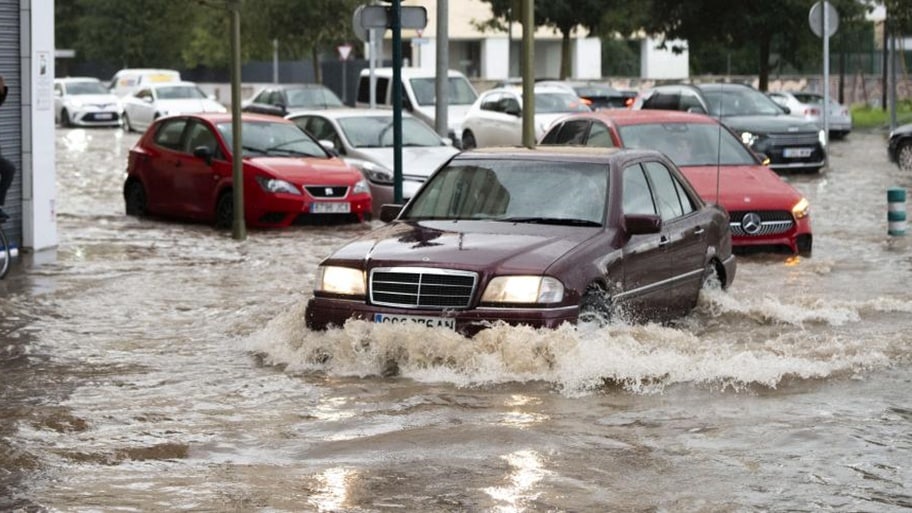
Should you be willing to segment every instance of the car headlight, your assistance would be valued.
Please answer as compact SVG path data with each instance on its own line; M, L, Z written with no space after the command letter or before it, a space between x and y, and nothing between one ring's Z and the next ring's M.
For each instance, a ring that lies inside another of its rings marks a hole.
M77 109L83 107L84 105L83 101L78 99L71 99L67 102L69 107Z
M753 145L758 141L758 136L750 132L746 131L740 134L741 139L744 144L749 147L753 147Z
M495 303L514 303L539 304L556 303L563 299L564 288L562 283L555 278L544 276L499 276L491 280L482 297L482 302Z
M365 296L366 287L364 274L362 270L347 267L335 266L322 266L317 269L314 287L315 291L356 296Z
M299 195L303 194L299 189L289 182L284 180L262 176L257 176L256 180L263 190L270 193L285 193Z
M800 219L805 217L809 214L809 210L810 206L808 201L802 197L792 208L792 213L796 219Z
M394 182L394 176L393 172L383 166L368 161L356 159L345 159L348 163L359 170L370 182L382 185L392 185Z
M818 131L818 138L820 142L821 146L826 146L827 142L826 132L822 129Z
M353 188L353 194L366 193L370 192L369 184L366 179L362 179L355 184Z

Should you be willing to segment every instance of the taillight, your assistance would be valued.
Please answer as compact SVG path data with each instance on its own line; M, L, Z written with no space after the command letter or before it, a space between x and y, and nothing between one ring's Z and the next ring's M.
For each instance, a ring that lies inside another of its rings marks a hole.
M809 115L814 116L820 115L820 111L816 108L806 108L805 111L805 115Z

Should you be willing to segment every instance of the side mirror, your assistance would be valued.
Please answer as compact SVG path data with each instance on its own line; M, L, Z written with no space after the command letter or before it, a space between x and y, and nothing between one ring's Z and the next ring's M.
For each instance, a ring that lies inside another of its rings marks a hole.
M399 215L404 205L394 204L385 204L381 206L380 213L380 220L387 223L392 221L396 219Z
M694 113L702 114L706 114L706 112L702 107L698 106L692 106L687 109L687 112Z
M322 139L318 141L321 146L326 150L335 156L339 156L339 152L332 140L329 140Z
M791 114L791 109L788 107L784 106L780 106L780 107L785 113L786 114Z
M142 96L142 101L145 103L151 104L153 101L153 99L152 98L148 96L144 96L143 98Z
M205 161L207 165L211 165L214 155L212 151L209 147L205 146L199 146L194 148L193 155Z
M632 214L624 216L626 232L629 236L636 235L660 233L662 226L661 216L653 215Z

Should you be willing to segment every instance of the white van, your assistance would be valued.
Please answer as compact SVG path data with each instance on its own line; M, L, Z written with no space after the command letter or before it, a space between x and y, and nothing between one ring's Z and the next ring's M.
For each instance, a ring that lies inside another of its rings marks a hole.
M175 82L180 82L181 78L180 73L175 70L165 69L135 68L133 69L123 69L117 72L108 84L108 89L114 94L119 97L123 97L131 94L140 88L154 83Z
M428 124L431 128L435 128L436 106L436 70L419 68L401 68L403 96L402 103L403 109ZM461 147L460 137L462 120L467 112L478 96L477 92L462 72L454 70L448 70L448 136L457 147ZM392 108L392 84L393 68L375 68L376 91L375 98L376 105L381 108ZM370 68L361 70L359 79L356 102L356 107L370 107Z

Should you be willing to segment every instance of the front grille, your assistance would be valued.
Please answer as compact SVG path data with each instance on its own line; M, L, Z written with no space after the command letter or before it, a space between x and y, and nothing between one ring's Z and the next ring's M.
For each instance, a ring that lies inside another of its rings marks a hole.
M784 233L792 229L795 223L791 213L787 211L734 211L730 213L730 225L733 236L750 237L759 237ZM759 222L756 231L750 232L746 229L752 225L749 221L745 227L745 218L750 214L754 214L759 217Z
M310 195L316 198L343 198L347 195L348 187L346 186L323 186L316 185L312 186L305 186L305 188Z
M112 122L119 121L119 114L115 113L96 113L92 112L84 115L82 119L87 122L95 122L99 121L106 122Z
M410 308L441 309L459 309L469 307L477 281L477 274L472 272L431 268L376 268L371 271L369 280L370 298L371 302L377 305Z
M771 133L767 134L773 146L777 147L790 146L815 146L819 144L819 135L815 132L804 132L800 133Z

